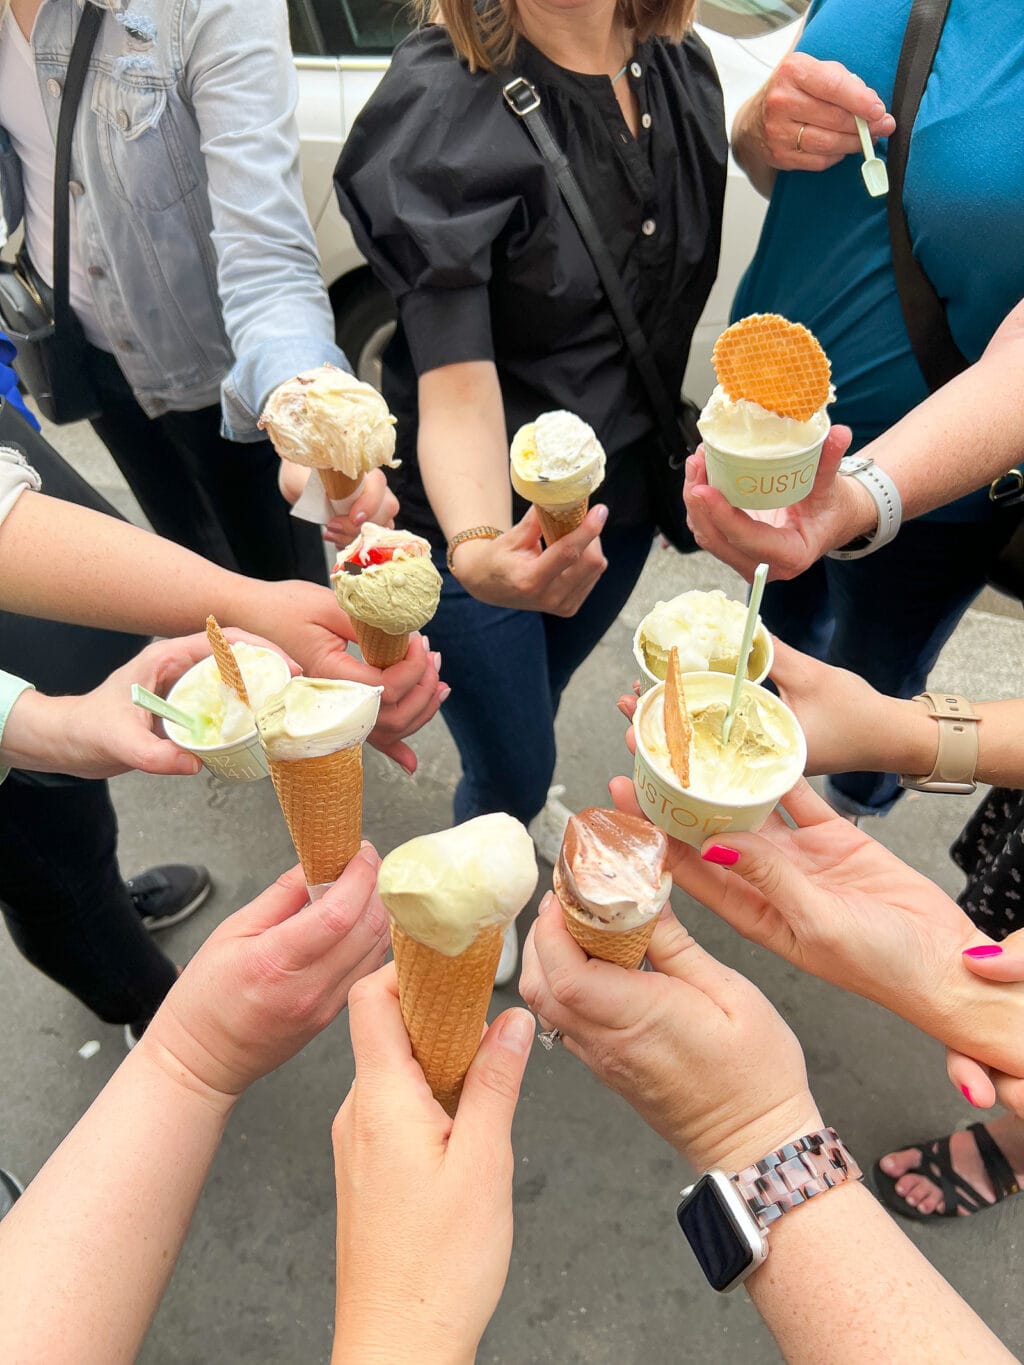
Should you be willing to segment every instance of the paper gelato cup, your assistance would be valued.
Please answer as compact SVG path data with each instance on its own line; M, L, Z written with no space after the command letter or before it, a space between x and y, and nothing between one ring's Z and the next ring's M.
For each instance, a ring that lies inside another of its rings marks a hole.
M734 832L756 831L761 827L778 802L799 780L806 765L806 742L795 715L773 694L754 683L745 682L744 693L752 691L765 709L785 718L792 735L792 760L771 786L764 789L757 798L744 803L712 801L667 779L646 754L641 735L641 723L645 709L663 692L664 684L660 683L641 697L634 719L636 742L634 785L641 811L655 824L671 836L696 848L711 836ZM728 675L711 672L684 674L683 681L688 705L693 709L710 701L729 701L731 681Z
M259 780L269 776L269 768L255 728L231 742L207 746L198 745L182 738L182 727L163 721L165 733L175 744L198 757L207 770L224 782L239 783ZM280 671L280 688L284 688L291 677L291 669L284 659L270 651L265 651L275 659ZM171 704L175 704L175 694L181 685L199 665L195 665L175 685L167 699Z
M751 682L760 683L769 675L774 661L774 652L771 636L764 624L760 622L755 632L747 667L747 677ZM633 655L640 674L641 696L662 681L648 667L642 644L644 621L641 621L633 636Z
M777 455L751 455L721 450L705 440L704 449L708 483L721 492L732 506L749 510L765 510L789 507L808 495L812 488L820 460L821 451L829 429L827 428L821 439L809 447Z

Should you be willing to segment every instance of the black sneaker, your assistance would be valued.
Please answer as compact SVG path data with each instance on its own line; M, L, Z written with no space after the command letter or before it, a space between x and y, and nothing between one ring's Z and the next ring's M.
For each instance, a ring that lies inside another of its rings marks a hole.
M210 893L212 885L208 871L202 866L177 865L163 865L146 871L125 883L144 927L153 932L167 928L182 922L198 910Z
M5 1170L0 1169L0 1220L10 1211L18 1197L24 1192L21 1184L15 1177Z

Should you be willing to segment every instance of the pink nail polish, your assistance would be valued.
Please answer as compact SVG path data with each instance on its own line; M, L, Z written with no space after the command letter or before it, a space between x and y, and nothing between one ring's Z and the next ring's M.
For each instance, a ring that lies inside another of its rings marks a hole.
M960 1089L968 1103L975 1105L970 1092L967 1086L961 1084Z
M706 851L702 853L702 859L714 864L728 867L734 865L739 859L740 855L738 851L719 845L713 845Z
M964 950L962 955L974 959L985 959L1001 955L1004 950L1000 945L992 944L990 945L978 945Z

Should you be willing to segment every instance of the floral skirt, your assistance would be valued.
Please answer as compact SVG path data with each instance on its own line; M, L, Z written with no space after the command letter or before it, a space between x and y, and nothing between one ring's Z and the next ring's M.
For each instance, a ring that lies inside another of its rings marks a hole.
M985 797L949 851L953 860L967 875L967 883L957 901L979 929L998 941L1024 926L1024 791L994 787Z

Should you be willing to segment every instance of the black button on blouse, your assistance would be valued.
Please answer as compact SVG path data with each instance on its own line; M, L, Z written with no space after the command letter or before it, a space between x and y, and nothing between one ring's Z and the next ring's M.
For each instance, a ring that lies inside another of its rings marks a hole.
M401 322L384 358L383 391L396 418L402 469L389 477L402 501L402 524L440 541L416 466L417 375L463 361L493 360L498 368L509 435L545 410L566 408L591 423L608 453L608 475L600 497L611 505L611 521L636 520L645 495L630 495L638 446L656 425L587 251L551 175L525 128L504 103L496 75L467 70L441 27L427 26L397 48L390 69L350 131L334 177L341 207L375 273L396 299ZM536 85L550 129L567 156L609 247L670 393L680 389L692 334L717 273L727 150L721 92L710 56L701 40L692 34L678 46L656 38L639 46L625 76L634 87L642 120L637 139L628 130L609 78L566 72L521 38L513 68Z

